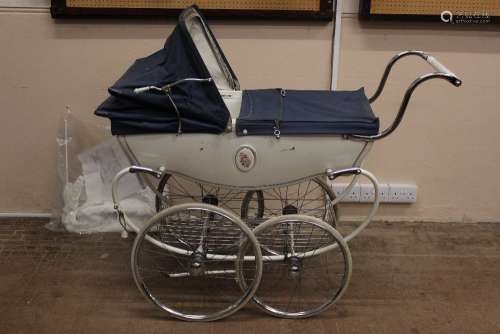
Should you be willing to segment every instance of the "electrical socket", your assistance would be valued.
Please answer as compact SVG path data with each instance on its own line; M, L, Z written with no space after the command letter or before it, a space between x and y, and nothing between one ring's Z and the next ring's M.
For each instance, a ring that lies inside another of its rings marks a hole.
M413 184L390 184L390 188L389 193L390 193L388 201L394 203L412 203L416 202L417 190L417 186Z
M371 184L361 184L360 187L360 202L365 203L369 203L374 201L375 197L375 193L374 186ZM387 184L379 184L379 198L380 202L387 202L389 197L389 185Z
M407 188L406 199L411 203L415 203L417 200L417 195L418 189L417 185L413 184L409 184Z
M389 201L393 203L397 203L400 202L403 197L402 192L403 194L403 188L399 185L391 184L389 190Z
M356 183L352 188L350 192L346 195L345 200L351 202L359 202L360 200L360 185Z
M389 198L390 184L380 184L379 187L379 194L380 202L388 202L389 200Z
M343 198L342 202L360 202L360 193L361 189L360 185L356 183L348 194ZM333 184L332 187L334 192L337 197L341 195L346 189L346 188L350 185L346 183L347 184Z
M360 184L360 202L364 203L373 202L375 197L375 193L374 188L372 184Z

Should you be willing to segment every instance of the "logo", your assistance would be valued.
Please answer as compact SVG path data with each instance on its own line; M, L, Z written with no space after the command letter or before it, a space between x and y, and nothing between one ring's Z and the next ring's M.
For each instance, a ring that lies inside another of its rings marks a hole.
M249 168L250 167L252 163L252 159L248 154L244 152L240 152L239 155L239 161L242 167L247 168Z
M442 22L450 24L486 24L491 23L491 19L490 15L486 12L468 12L462 11L453 13L449 10L441 11L440 17Z
M236 167L241 171L246 172L251 170L255 165L256 160L255 151L249 146L244 145L246 146L240 146L236 153L235 160Z
M441 20L445 23L449 23L453 22L453 13L450 11L446 10L442 12L441 13Z

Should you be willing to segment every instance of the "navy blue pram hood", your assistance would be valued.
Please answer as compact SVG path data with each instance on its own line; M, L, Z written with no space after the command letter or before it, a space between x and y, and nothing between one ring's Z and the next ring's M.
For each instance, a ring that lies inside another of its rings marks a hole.
M193 6L183 11L176 27L161 50L147 57L137 60L126 72L109 90L110 96L97 108L95 115L110 118L112 134L116 135L129 134L162 133L174 133L178 131L179 120L173 104L168 96L152 91L140 94L133 93L135 88L150 86L162 87L182 79L191 78L211 78L212 76L203 60L202 56L197 48L187 24L191 24L193 20L197 20L196 24L201 28L199 32L209 45L226 77L233 85L237 85L237 80L234 74L208 26L204 22L202 15L198 12L197 7ZM216 81L206 82L184 82L171 88L171 96L179 112L182 126L182 132L221 133L226 129L230 116L229 112L218 91Z

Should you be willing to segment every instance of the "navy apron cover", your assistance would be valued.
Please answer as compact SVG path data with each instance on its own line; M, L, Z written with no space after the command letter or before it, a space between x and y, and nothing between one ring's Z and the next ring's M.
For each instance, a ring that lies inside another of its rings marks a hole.
M207 78L211 76L204 62L195 45L184 21L181 18L178 24L164 45L163 49L147 57L138 59L126 72L109 90L110 95L96 110L95 115L110 118L112 134L117 135L157 133L176 133L178 128L178 119L174 108L168 96L152 92L135 94L133 90L140 87L149 86L161 87L179 80L189 78ZM225 131L230 117L229 112L219 93L215 83L211 82L185 82L171 88L171 96L180 113L183 132L212 133L220 133ZM194 6L183 11L186 13L195 12L199 21L204 19ZM230 72L235 77L221 50L219 49L222 58ZM207 25L205 33L216 40ZM215 47L219 47L215 41Z
M272 89L252 90L243 91L243 97L241 111L236 123L236 131L238 135L276 135L276 130L281 135L293 134L298 135L321 134L354 135L376 135L379 130L379 120L373 113L363 88L355 91L317 91Z

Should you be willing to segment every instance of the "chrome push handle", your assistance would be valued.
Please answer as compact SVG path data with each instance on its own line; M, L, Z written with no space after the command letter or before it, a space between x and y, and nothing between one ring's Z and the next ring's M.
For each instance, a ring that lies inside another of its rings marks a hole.
M423 53L423 56L426 61L435 69L437 73L441 73L446 75L448 79L454 86L459 87L462 83L460 78L457 76L445 66L441 63L433 56L432 55Z
M436 73L444 74L444 78L457 87L461 85L462 81L451 71L446 67L439 62L436 58L429 54L422 51L411 50L401 52L393 57L389 62L386 67L378 87L373 96L369 98L370 103L374 102L378 98L382 92L385 86L388 77L395 63L401 59L405 57L414 55L419 57L423 59L431 65L435 69Z
M431 79L443 79L458 87L462 84L462 80L445 66L438 61L435 57L422 51L412 51L405 51L398 54L391 59L386 67L378 87L374 94L369 99L370 103L374 102L381 94L385 86L387 79L394 64L402 58L413 55L422 58L432 66L435 71L421 76L412 82L405 93L398 112L392 124L387 128L378 134L369 136L363 135L352 135L350 137L368 140L376 140L384 138L393 132L399 125L403 118L408 104L415 89L422 83Z

